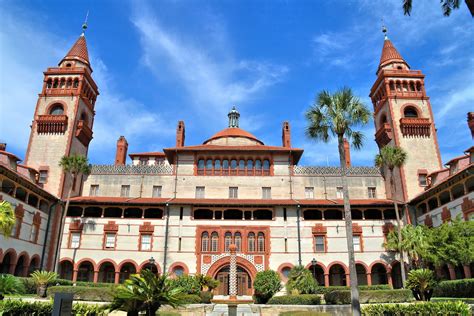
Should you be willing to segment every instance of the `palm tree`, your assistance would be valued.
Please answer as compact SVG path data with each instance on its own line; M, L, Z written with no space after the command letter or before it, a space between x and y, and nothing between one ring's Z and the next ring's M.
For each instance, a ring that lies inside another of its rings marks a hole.
M460 0L441 0L440 2L442 7L443 15L448 16L451 14L452 10L457 9L460 7ZM412 0L402 0L403 2L403 6L404 14L406 15L410 15L412 8ZM469 10L472 16L474 17L474 0L465 0L465 3Z
M15 216L14 211L12 206L9 202L5 201L1 201L0 204L0 233L3 234L6 239L12 234L12 231L15 224Z
M409 276L407 282L407 286L412 292L414 296L417 300L425 301L429 301L432 295L433 290L436 286L436 282L433 271L426 269L416 269L418 270L413 270L409 272Z
M174 308L182 304L183 289L179 287L173 287L173 282L165 275L156 275L148 269L144 269L138 274L134 274L122 285L116 288L113 301L111 305L111 311L116 310L121 310L126 311L128 316L137 315L139 311L146 311L147 316L154 316L161 305L169 305Z
M331 136L337 137L343 190L346 235L349 258L350 280L352 303L352 309L353 315L360 315L360 310L359 295L357 285L357 276L355 264L352 231L352 220L350 206L345 160L344 137L352 140L352 145L357 149L361 149L363 142L363 134L359 131L353 130L357 126L367 124L370 118L371 114L365 105L355 96L350 88L345 87L332 95L327 91L323 91L319 93L313 105L306 113L306 118L308 122L306 133L309 138L326 142L330 140Z
M31 273L31 277L33 280L37 288L37 295L40 297L46 297L46 292L48 285L55 282L58 277L58 276L55 272L47 271L40 271L38 270Z
M65 209L62 215L61 230L64 228L66 216L70 202L71 194L75 183L80 176L90 174L91 167L86 156L74 154L70 156L63 156L60 161L59 164L65 174L65 176L69 175L72 179L71 185L68 190ZM62 239L63 234L59 234L58 247L61 247ZM59 270L59 258L56 258L56 272L60 271Z
M398 241L401 246L402 240L401 225L398 207L398 203L396 202L394 198L396 191L396 187L394 181L394 176L393 172L395 168L399 168L405 164L407 158L407 154L402 148L398 147L389 146L385 146L381 148L380 153L376 155L375 160L375 165L380 168L388 168L390 172L390 183L391 187L392 199L394 202L395 211L397 223L398 235ZM406 275L405 271L404 262L403 250L399 248L400 257L400 261L402 281L402 287L404 287L406 279Z

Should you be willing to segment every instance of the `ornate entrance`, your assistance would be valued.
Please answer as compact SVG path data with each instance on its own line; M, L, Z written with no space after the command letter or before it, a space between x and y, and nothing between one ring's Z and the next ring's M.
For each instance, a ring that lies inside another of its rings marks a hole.
M239 266L237 266L237 296L248 295L252 295L252 282L250 276L246 270ZM229 295L229 278L230 266L228 265L219 270L219 271L216 275L216 279L220 282L219 286L216 290L216 295L222 295L226 296Z

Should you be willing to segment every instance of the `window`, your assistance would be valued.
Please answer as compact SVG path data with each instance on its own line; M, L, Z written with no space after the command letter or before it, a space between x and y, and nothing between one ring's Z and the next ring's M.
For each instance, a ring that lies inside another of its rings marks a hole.
M130 191L130 185L122 185L121 188L121 197L129 197Z
M209 236L207 232L205 232L202 234L201 241L201 250L202 252L206 252L209 251Z
M375 199L376 197L376 187L368 187L368 198L371 199Z
M238 198L238 187L229 187L229 198L236 198L234 199Z
M314 187L305 187L305 198L308 199L314 199Z
M205 187L203 186L197 186L196 189L195 193L195 197L198 198L202 199L205 198Z
M153 186L152 195L152 197L156 198L160 198L162 195L162 186Z
M224 246L224 250L225 252L229 252L229 248L232 242L232 236L230 232L226 232L228 233L225 233Z
M413 106L409 106L404 109L404 117L411 118L416 118L418 117L418 113L416 109L417 108L411 107Z
M183 238L179 237L178 242L178 252L181 252L182 244L182 239Z
M287 252L288 252L288 245L287 238L285 238L284 241L284 251Z
M419 186L427 186L427 174L419 174L418 176Z
M361 249L361 239L360 235L354 235L353 237L353 241L354 251L359 251L360 253Z
M284 277L284 278L288 278L289 272L290 274L291 268L289 267L284 267L281 271L281 272Z
M40 170L39 172L39 176L38 183L43 184L45 184L47 182L48 176L48 170Z
M98 196L99 192L99 185L91 185L90 187L90 191L89 195L92 196Z
M336 187L336 198L339 199L343 199L343 187Z
M316 236L314 237L315 243L315 251L318 252L325 252L325 236L321 235L322 236Z
M59 104L55 104L51 109L50 112L51 115L62 115L64 112L63 106Z
M241 235L238 231L236 234L235 232L235 238L234 236L235 241L234 242L236 247L236 251L239 252L241 251L241 247L242 243L241 244L242 239Z
M264 252L265 250L265 239L264 234L260 232L259 234L258 232L257 243L257 251L260 252Z
M255 234L253 233L249 233L248 236L248 251L250 252L254 252L255 250Z
M148 158L139 158L139 165L148 165Z
M141 237L141 250L143 251L147 251L151 250L151 244L152 236L148 234L142 234Z
M113 249L115 248L115 244L116 234L114 233L106 233L105 240L105 248L108 249Z
M32 242L36 242L37 238L38 230L38 225L33 224L31 227L30 241Z
M179 277L183 275L184 273L184 269L181 267L179 266L173 269L173 274L177 277Z
M198 169L204 169L205 163L203 159L200 159L198 162Z
M262 199L271 199L271 187L262 187Z
M217 252L218 250L218 236L217 232L213 232L211 235L211 252Z
M80 232L72 232L71 235L70 248L76 249L79 248L80 244L81 234Z

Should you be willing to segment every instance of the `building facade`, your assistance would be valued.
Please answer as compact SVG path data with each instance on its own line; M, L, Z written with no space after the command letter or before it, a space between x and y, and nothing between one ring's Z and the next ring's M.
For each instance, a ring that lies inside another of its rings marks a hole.
M290 123L282 122L282 145L267 145L255 136L239 127L239 112L234 108L229 112L227 126L197 145L185 145L185 123L178 121L175 145L162 151L130 154L131 164L126 163L129 144L123 135L118 139L114 165L92 165L92 173L74 183L61 172L58 162L62 156L73 154L87 155L93 132L94 107L99 91L92 77L92 70L88 57L86 40L83 33L57 67L47 69L36 110L25 162L28 168L39 175L36 184L53 201L64 199L66 190L72 187L73 197L66 215L66 223L50 241L56 240L60 232L63 238L58 257L50 256L51 261L59 260L61 277L73 280L118 283L144 268L173 275L192 274L207 274L221 281L217 294L228 294L229 246L234 243L237 249L238 291L240 295L253 293L252 284L257 272L272 269L278 271L284 281L292 266L301 265L309 267L320 285L349 285L349 276L342 194L341 167L299 166L303 150L292 146ZM370 167L351 167L349 144L345 147L356 263L359 284L391 284L395 287L401 286L400 265L397 255L384 249L385 236L396 224L393 203L406 204L426 193L426 183L442 167L431 106L424 87L424 75L418 70L412 70L387 37L384 42L376 80L369 94L373 102L376 131L375 140L379 146L394 145L404 148L408 153L407 165L394 171L395 191L392 195L388 171ZM419 213L409 213L405 207L404 222L420 222ZM472 208L472 186L464 185L463 190ZM472 183L474 177L470 173L463 182ZM10 199L16 197L8 191L5 195ZM2 184L11 178L2 175ZM310 264L314 257L316 266Z

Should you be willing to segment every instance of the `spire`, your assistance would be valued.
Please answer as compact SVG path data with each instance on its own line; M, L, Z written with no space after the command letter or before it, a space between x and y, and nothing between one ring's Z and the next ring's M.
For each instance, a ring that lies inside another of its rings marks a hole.
M85 21L82 26L82 32L80 36L66 55L62 60L60 64L65 60L77 60L89 66L90 66L88 52L87 45L85 37L85 32L88 27L87 22L87 20L89 12L88 11L86 17Z
M388 37L387 33L388 33L387 29L383 24L382 29L382 31L384 35L384 44L382 50L382 52L378 69L380 70L382 68L390 64L395 63L400 63L405 64L405 66L409 68L408 64L406 62L394 46L393 44Z
M228 113L229 121L229 128L238 128L239 126L239 121L240 113L237 111L235 106L233 106L232 110Z

